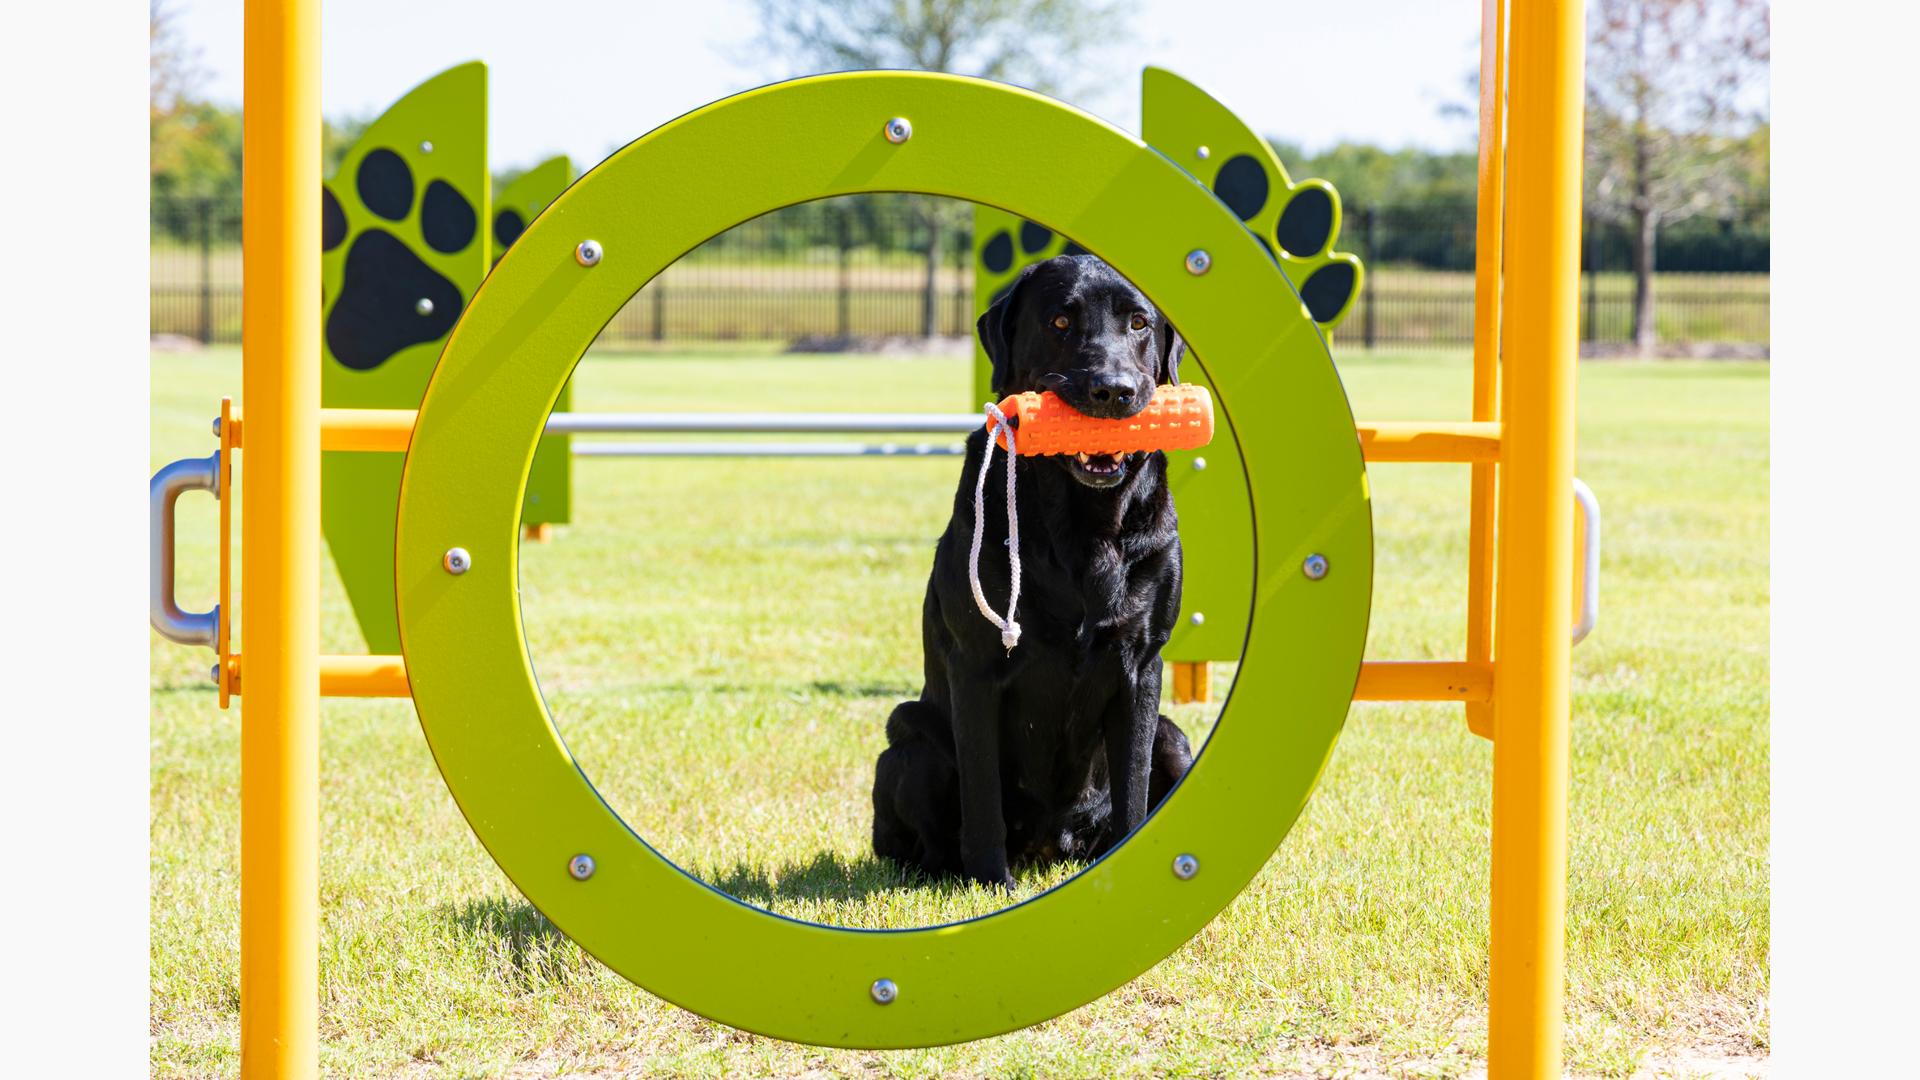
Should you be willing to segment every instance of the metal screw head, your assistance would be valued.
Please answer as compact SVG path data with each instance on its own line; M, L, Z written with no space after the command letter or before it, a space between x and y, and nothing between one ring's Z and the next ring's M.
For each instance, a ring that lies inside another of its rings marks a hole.
M218 437L221 435L222 427L222 419L219 417L214 417L211 424L213 436Z
M1203 457L1194 457L1192 464L1192 468L1196 471L1204 471L1207 467L1207 460Z
M455 575L462 575L471 568L471 557L467 550L461 547L455 547L447 550L443 557L443 568L449 573Z
M219 664L215 664L211 669L210 674L211 681L217 686L220 681L221 668Z
M1318 581L1326 577L1330 569L1328 560L1322 555L1316 553L1310 555L1303 561L1302 570L1305 576L1310 580Z
M1211 155L1210 146L1202 145L1196 148L1196 155L1199 160L1207 160Z
M1205 249L1195 249L1187 254L1184 264L1189 273L1198 276L1207 273L1211 265L1211 256Z
M430 154L434 151L434 146L432 142L424 139L419 145L420 152L424 154Z
M1196 611L1190 615L1190 623L1195 626L1203 625L1205 621L1205 617L1204 613Z
M435 309L435 305L430 298L422 297L416 301L414 308L417 314L423 317L431 315Z
M875 1002L882 1005L890 1004L896 1000L899 992L897 985L890 979L882 978L874 981L870 988L870 995Z
M911 122L904 117L896 117L887 121L884 130L885 137L890 142L896 144L903 144L912 137L913 129Z
M1198 874L1199 864L1197 858L1191 854L1182 853L1175 858L1172 865L1173 874L1181 880L1191 880Z
M596 863L591 855L581 853L574 856L568 861L568 874L576 880L585 881L592 877L596 868Z
M599 241L588 239L580 242L576 247L575 256L576 260L581 266L590 268L599 264L603 256L603 251Z

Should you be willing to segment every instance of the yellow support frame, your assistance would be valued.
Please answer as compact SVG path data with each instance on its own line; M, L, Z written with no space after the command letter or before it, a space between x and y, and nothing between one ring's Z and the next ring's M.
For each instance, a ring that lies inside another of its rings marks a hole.
M1492 700L1492 665L1447 661L1369 661L1363 664L1353 697L1353 701L1439 701L1482 702ZM322 655L318 659L320 696L402 698L412 696L403 656ZM241 694L240 657L236 655L227 660L227 676L231 694ZM1205 678L1205 664L1175 665L1176 678ZM1203 687L1188 687L1186 700L1204 702L1210 699Z
M1475 423L1499 421L1500 321L1505 168L1507 19L1505 0L1483 0L1479 110L1473 368L1471 415ZM1497 459L1476 463L1471 470L1466 656L1469 663L1488 663L1492 661ZM1466 705L1467 727L1476 734L1491 739L1495 733L1491 700Z
M250 690L241 707L241 1056L243 1077L313 1078L318 1072L318 744L321 206L316 178L321 172L318 0L246 0L244 37L243 395L251 425L242 512L242 592L249 610L240 626Z
M1539 0L1511 12L1511 74L1506 3L1484 0L1483 15L1479 245L1472 422L1464 424L1362 424L1358 433L1369 461L1462 461L1473 466L1466 662L1368 663L1354 700L1461 700L1475 732L1494 737L1489 1071L1492 1078L1558 1076L1562 1054L1567 799L1574 518L1569 492L1573 475L1584 14L1579 0ZM250 616L240 627L250 689L242 706L241 1052L243 1076L308 1077L318 1074L318 700L321 695L405 696L410 689L400 657L321 657L318 646L319 464L322 441L337 449L405 451L413 415L324 416L319 406L319 205L311 177L319 172L318 0L246 0L244 394L252 426L241 529L248 553L241 582ZM222 692L240 692L239 655L226 655L227 615L221 624ZM239 422L228 416L223 449L240 444Z
M1580 0L1534 0L1514 5L1511 13L1510 146L1507 153L1508 239L1500 345L1504 444L1497 496L1498 526L1493 648L1498 668L1494 696L1489 1074L1498 1078L1559 1076L1562 1060L1566 850L1573 553L1573 480L1582 150L1584 17Z

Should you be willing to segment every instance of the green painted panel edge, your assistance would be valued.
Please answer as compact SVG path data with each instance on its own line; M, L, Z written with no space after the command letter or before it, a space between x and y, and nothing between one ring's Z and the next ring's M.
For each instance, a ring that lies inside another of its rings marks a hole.
M571 435L549 435L542 438L530 466L522 514L523 525L563 524L571 521L572 468ZM562 154L542 161L502 187L495 195L493 211L495 221L505 211L513 211L523 223L530 223L574 181L576 174L571 160ZM555 401L554 411L569 411L572 406L571 379ZM508 248L497 227L492 227L496 263Z
M452 283L464 300L474 297L490 265L490 181L487 169L486 67L474 61L448 69L414 88L374 121L342 159L338 174L325 184L345 213L346 240L323 253L323 325L341 296L345 262L357 238L373 229L391 234L431 270ZM326 452L322 462L322 530L370 653L391 654L400 650L391 571L398 496L403 463L399 455ZM417 408L447 336L405 348L372 370L353 370L335 358L323 331L322 402L324 407ZM410 166L414 196L406 214L396 222L368 210L357 194L356 173L361 161L377 148L394 151ZM421 239L420 207L430 181L444 180L472 205L476 214L475 238L452 254L436 251Z

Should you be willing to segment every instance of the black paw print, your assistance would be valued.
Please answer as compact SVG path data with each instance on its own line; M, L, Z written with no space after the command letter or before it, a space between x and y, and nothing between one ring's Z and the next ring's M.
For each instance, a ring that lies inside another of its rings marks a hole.
M526 228L526 222L518 211L512 208L502 208L496 214L493 225L494 240L498 251L495 257L495 262L516 241Z
M1328 329L1339 322L1351 308L1360 280L1360 262L1352 255L1331 251L1338 232L1338 199L1331 186L1315 179L1292 184L1284 175L1271 176L1267 165L1250 153L1231 155L1215 172L1211 186L1217 197L1234 212L1295 284L1311 319ZM1025 265L1061 254L1086 254L1086 249L1039 224L983 208L976 213L976 225L987 237L978 250L976 288L996 300Z
M1359 283L1359 262L1354 257L1332 252L1339 216L1337 196L1325 182L1311 180L1293 184L1278 176L1280 191L1277 214L1270 209L1275 184L1263 162L1250 153L1232 155L1220 165L1211 185L1216 196L1239 217L1295 281L1302 300L1313 320L1329 327L1347 311Z
M325 336L329 351L344 367L364 371L377 368L403 349L439 339L451 331L465 304L457 286L425 263L398 235L381 227L367 227L353 238L345 258L340 292L326 319ZM415 179L405 159L391 149L377 148L365 155L355 172L355 190L362 204L375 216L405 228L413 216L416 199ZM456 254L475 242L478 220L473 205L448 182L434 178L419 195L417 219L411 222L422 244L441 254ZM331 190L323 189L323 250L332 250L347 240L348 218Z
M1061 255L1082 255L1090 253L1083 246L1054 232L1045 226L996 211L976 208L976 227L987 227L991 235L979 249L976 287L996 301L1010 287L1019 270L1030 264ZM1004 220L1004 227L993 227Z
M1018 228L1020 251L1024 257L1017 265L1021 266L1060 254L1074 255L1087 254L1086 249L1073 241L1067 240L1059 251L1050 251L1058 239L1051 229L1030 221L1020 221ZM1013 235L1015 230L1008 228L995 231L981 250L981 259L985 269L995 277L1007 275L1016 268L1016 255Z

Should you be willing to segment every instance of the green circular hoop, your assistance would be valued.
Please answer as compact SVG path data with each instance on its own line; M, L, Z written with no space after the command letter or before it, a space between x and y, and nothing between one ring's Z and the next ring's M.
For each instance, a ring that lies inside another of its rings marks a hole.
M522 236L480 290L450 339L419 412L401 492L396 558L397 603L406 661L420 720L449 787L479 838L519 889L564 932L617 972L672 1002L732 1026L798 1042L869 1048L938 1045L1026 1027L1095 999L1146 970L1205 926L1259 871L1302 809L1342 727L1361 661L1370 599L1372 548L1366 479L1351 414L1321 336L1291 294L1273 261L1207 189L1136 138L1050 99L995 83L919 73L855 73L804 79L741 94L682 117L630 144L576 183ZM880 190L923 193L989 203L1069 235L1122 270L1179 326L1213 380L1219 411L1246 464L1255 526L1254 608L1242 663L1222 720L1188 778L1134 836L1084 873L1032 901L968 922L916 930L860 931L796 922L741 903L685 874L646 845L601 799L561 742L532 673L517 597L518 526L525 478L548 411L593 337L646 281L712 235L778 207L828 196ZM458 576L443 569L443 554L465 547L472 567ZM1324 555L1332 571L1316 582L1300 571L1309 554ZM896 145L884 133L893 116L911 121L912 137ZM1183 853L1198 858L1199 873L1184 881L1172 867ZM879 1005L871 989L882 978L898 987L897 999ZM587 239L605 254L590 268L574 257ZM1196 248L1212 256L1204 275L1183 265ZM585 881L568 871L583 852L595 862Z

